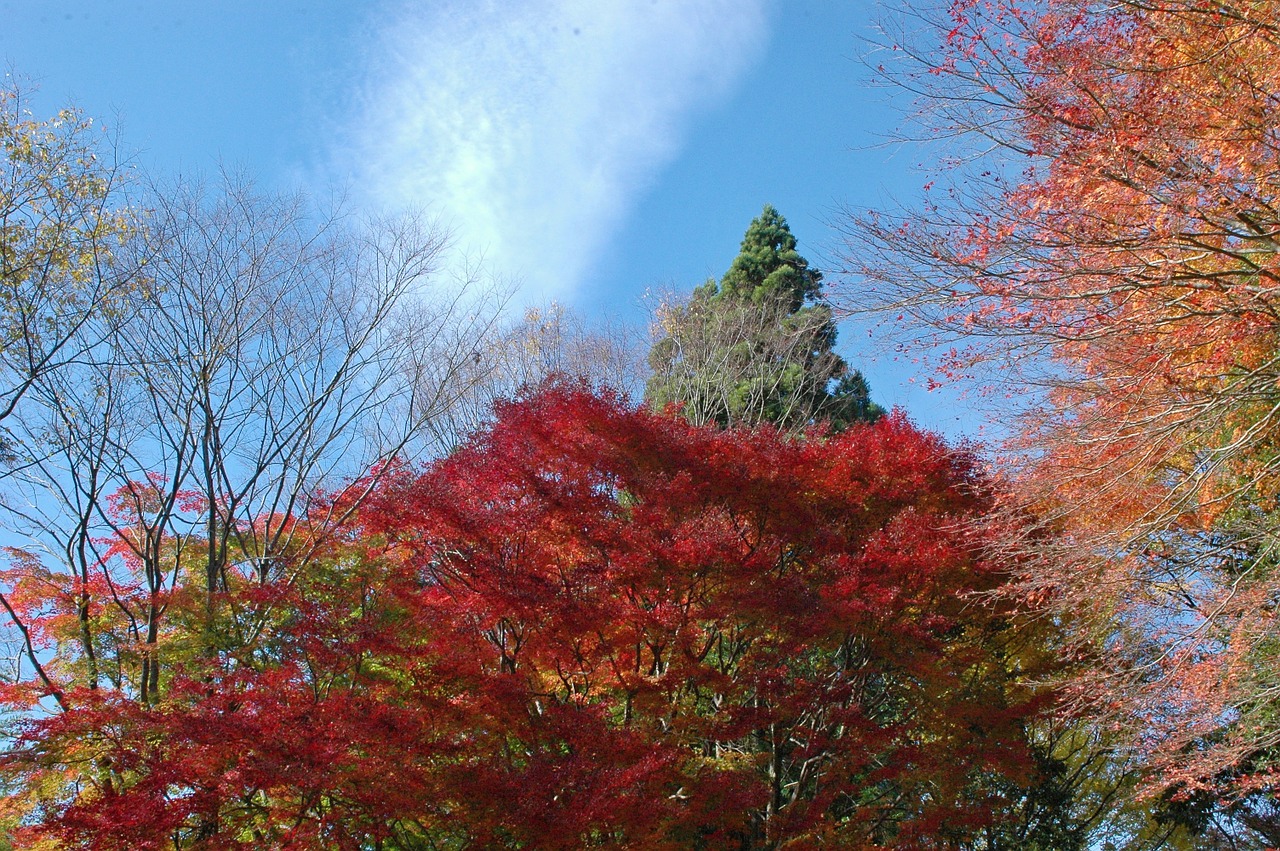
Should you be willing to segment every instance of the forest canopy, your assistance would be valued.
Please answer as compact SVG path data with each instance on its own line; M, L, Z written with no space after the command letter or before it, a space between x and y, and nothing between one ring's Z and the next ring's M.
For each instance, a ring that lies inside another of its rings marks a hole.
M880 76L917 99L911 132L940 150L918 204L841 216L845 245L819 272L777 208L764 205L720 275L658 305L649 334L541 304L510 320L511 289L455 253L441 221L419 214L367 215L259 187L238 172L165 180L138 171L74 108L37 118L21 85L0 89L0 847L43 849L896 848L1053 851L1280 848L1277 610L1280 206L1280 28L1262 0L953 0L907 10L886 32ZM872 317L925 385L968 384L1008 439L985 448L946 440L879 406L836 330L844 316Z

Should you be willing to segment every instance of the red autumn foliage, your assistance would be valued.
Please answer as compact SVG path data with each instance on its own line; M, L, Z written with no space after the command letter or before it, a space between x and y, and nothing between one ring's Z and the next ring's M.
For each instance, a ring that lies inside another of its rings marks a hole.
M266 601L258 587L251 605L279 612L261 634L213 655L192 654L165 674L162 697L149 705L107 688L69 692L67 711L26 721L2 768L21 782L27 822L19 839L56 838L68 848L602 848L945 847L993 820L1003 801L988 777L1030 783L1023 727L1040 700L1016 682L1026 664L1009 641L1012 613L978 597L1006 580L971 521L991 506L990 490L971 458L894 415L833 437L793 440L769 429L723 431L698 427L569 385L553 384L499 408L496 424L430 468L379 470L374 491L315 566Z

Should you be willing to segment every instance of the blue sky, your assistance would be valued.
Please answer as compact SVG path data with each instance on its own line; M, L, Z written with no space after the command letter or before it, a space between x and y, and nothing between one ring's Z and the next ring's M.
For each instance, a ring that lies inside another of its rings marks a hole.
M761 0L307 0L173 2L169 0L0 0L0 55L10 69L38 83L40 112L71 102L120 131L123 148L153 172L209 172L222 163L246 167L266 187L300 187L320 196L343 191L358 208L426 207L453 225L458 249L484 255L492 270L519 281L526 301L560 300L585 313L640 321L646 291L688 289L728 268L747 223L769 202L787 216L806 256L819 268L831 268L840 206L885 207L893 197L909 199L927 178L912 167L918 152L882 144L899 120L887 90L875 86L863 61L875 22L886 14L871 0L780 3ZM953 396L924 392L915 365L881 353L874 328L845 327L842 336L846 356L869 376L877 402L904 406L918 421L951 434L974 433L977 422Z

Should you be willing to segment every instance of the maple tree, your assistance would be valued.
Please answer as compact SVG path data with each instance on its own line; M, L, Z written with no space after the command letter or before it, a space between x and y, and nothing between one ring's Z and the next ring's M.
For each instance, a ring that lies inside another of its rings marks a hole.
M1005 581L1010 567L970 521L990 508L994 495L972 458L893 415L824 440L793 440L768 427L749 431L697 427L570 383L554 382L498 407L495 423L448 457L422 470L393 462L319 501L327 518L359 500L341 531L298 517L295 540L308 539L306 569L276 573L265 584L250 572L228 576L226 602L273 612L253 638L212 655L180 651L199 636L200 595L171 594L166 646L175 658L150 703L125 686L64 688L68 670L82 663L72 596L34 565L14 578L16 603L51 655L42 675L0 691L7 706L31 706L55 692L62 710L25 718L0 768L23 791L4 806L22 812L19 841L97 848L775 847L821 843L850 847L973 847L1008 799L1037 781L1021 732L1045 699L1020 683L1046 660L1021 648L1015 610L986 596ZM112 580L122 589L132 557L121 551ZM93 618L118 623L122 607L104 602ZM991 777L1004 778L1004 798L992 791Z
M941 344L943 374L1029 383L1039 388L1013 448L1024 452L1017 476L1023 502L1061 534L1043 538L1024 591L1077 624L1083 652L1095 646L1094 666L1075 682L1082 700L1108 724L1127 730L1149 769L1147 791L1259 805L1241 817L1271 845L1277 836L1270 805L1280 732L1273 710L1275 561L1277 280L1280 36L1270 4L1246 0L1126 0L1105 6L1073 0L956 0L936 26L937 44L901 42L917 72L887 71L924 95L928 133L959 140L918 210L854 216L849 225L858 288L846 291L846 307L886 312L926 344ZM986 149L964 146L977 135Z

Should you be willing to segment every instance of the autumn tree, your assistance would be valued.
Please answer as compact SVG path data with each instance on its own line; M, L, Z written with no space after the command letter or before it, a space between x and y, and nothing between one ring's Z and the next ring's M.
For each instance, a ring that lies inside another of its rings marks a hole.
M158 706L179 670L193 676L225 666L252 668L266 652L261 644L292 615L268 589L291 586L339 516L325 516L312 502L319 491L407 452L430 435L428 426L462 395L460 367L487 332L498 310L478 283L469 291L431 291L445 256L441 232L414 218L359 221L317 217L302 198L261 194L242 181L229 179L215 191L198 184L171 185L154 195L143 238L131 245L147 282L129 312L105 312L86 323L94 340L73 363L38 377L10 419L23 451L2 503L9 545L0 587L8 638L19 642L25 673L9 694L9 706L28 710L44 701L65 712L103 700ZM354 510L360 500L348 496L344 510Z
M124 200L122 172L113 162L111 149L89 119L73 109L62 109L49 119L37 119L31 111L29 94L8 74L0 89L0 424L4 424L36 380L78 356L95 342L85 327L95 315L124 307L124 300L139 288L140 280L129 242L137 234L137 214ZM15 451L9 437L1 447L7 456Z
M1041 540L1024 591L1078 626L1082 654L1094 646L1094 667L1076 682L1082 704L1122 730L1149 768L1147 791L1187 802L1199 795L1243 807L1226 824L1273 846L1274 755L1280 732L1273 710L1275 559L1277 252L1277 93L1280 89L1280 33L1268 4L1233 0L1092 3L1058 0L1034 4L957 0L922 40L898 42L914 71L890 64L884 71L924 95L926 133L960 142L917 210L852 216L849 265L857 284L844 289L843 306L899 317L916 340L941 345L944 374L998 379L1005 394L1033 400L1012 448L1025 452L1016 476L1022 502L1058 533Z
M773 423L791 431L824 421L838 429L858 421L875 420L884 410L870 401L866 380L833 351L837 334L831 310L822 299L821 277L796 250L797 242L784 218L770 205L747 229L738 255L720 282L712 280L697 289L687 302L663 303L657 308L654 323L655 340L649 358L652 375L646 389L646 401L658 408L678 402L684 416L694 423L745 424Z
M351 523L293 578L273 572L265 585L233 583L229 595L271 600L290 613L250 654L228 647L226 663L194 673L175 670L164 694L150 709L112 689L72 694L68 711L29 720L0 764L41 806L28 811L21 840L55 839L66 847L745 848L822 843L843 847L976 848L993 817L988 778L999 775L1014 787L1035 780L1019 733L1042 699L1018 684L1037 664L1017 650L1014 609L979 597L1004 583L1009 568L965 520L991 507L992 491L973 460L894 415L823 441L795 441L776 431L699 427L562 381L500 405L495 422L458 451L425 469L393 464L317 501L322 520L360 498ZM33 622L51 632L72 613L52 600Z

